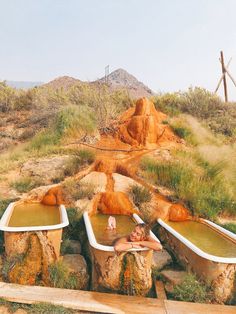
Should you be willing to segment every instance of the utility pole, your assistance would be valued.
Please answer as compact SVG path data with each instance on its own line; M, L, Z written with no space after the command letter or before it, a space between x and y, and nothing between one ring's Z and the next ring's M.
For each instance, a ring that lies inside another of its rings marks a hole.
M223 51L221 51L220 54L221 55L221 59L219 60L221 60L222 70L223 79L224 89L225 101L227 104L228 100L227 87L226 77L225 73L226 73L225 65L224 64L224 60Z
M108 84L108 80L109 70L109 66L108 64L105 68L105 83Z

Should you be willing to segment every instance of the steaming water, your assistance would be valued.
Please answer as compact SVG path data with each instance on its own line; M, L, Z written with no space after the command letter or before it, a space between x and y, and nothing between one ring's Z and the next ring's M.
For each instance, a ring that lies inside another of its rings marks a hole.
M125 236L131 233L135 226L135 223L131 216L123 215L112 215L116 220L116 229L114 230L107 230L108 220L108 219L110 215L102 214L97 214L90 217L90 218L96 239L99 244L106 245L113 245L114 240L123 236Z
M13 210L8 226L11 227L17 227L38 226L53 225L61 223L60 218L60 214L59 207L57 206L49 206L38 203L33 203L29 204L25 203L25 204L16 205Z
M171 222L169 221L166 223L183 236L194 244L203 251L209 254L221 257L236 257L236 244L213 229L201 223L193 221L175 222Z

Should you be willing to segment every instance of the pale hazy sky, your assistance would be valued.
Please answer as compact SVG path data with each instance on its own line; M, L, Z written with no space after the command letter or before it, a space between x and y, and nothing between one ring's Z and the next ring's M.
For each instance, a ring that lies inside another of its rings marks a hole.
M68 75L83 80L91 81L104 76L104 69L106 65L110 65L110 72L122 67L156 92L162 92L184 90L191 86L201 86L213 92L222 73L219 60L220 50L224 51L226 62L233 57L229 70L236 81L236 0L231 0L0 0L0 79L28 81L41 81L46 82L59 76ZM229 100L236 100L236 87L229 81Z

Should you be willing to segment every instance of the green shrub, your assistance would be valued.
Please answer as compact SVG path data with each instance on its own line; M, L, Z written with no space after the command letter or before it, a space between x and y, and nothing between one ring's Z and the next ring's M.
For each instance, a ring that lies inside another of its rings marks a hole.
M65 308L61 306L55 305L48 303L38 303L28 306L28 313L31 314L68 314L77 313L77 311L71 309Z
M174 131L179 137L186 138L191 134L191 131L189 129L182 127L172 127Z
M142 162L142 169L151 175L155 184L164 186L174 191L178 199L183 201L188 208L196 215L208 218L215 219L218 214L223 212L234 213L236 212L236 203L228 191L224 181L222 180L220 175L221 171L221 167L220 165L200 167L194 159L178 156L179 161L167 162L156 162L150 159L144 159Z
M90 150L86 149L82 149L75 152L76 155L80 160L82 164L86 164L84 163L91 164L93 161L94 163L95 157L95 153Z
M65 136L70 136L74 137L81 136L87 133L90 133L94 131L96 127L96 122L94 117L94 113L88 108L80 108L77 106L73 105L66 107L59 111L56 117L55 126L55 130L56 132L60 137Z
M18 191L18 192L22 193L27 192L36 187L41 185L41 182L38 180L33 179L30 177L22 177L17 180L11 183L11 187L12 187Z
M49 275L50 281L53 287L62 288L64 288L67 282L68 277L69 273L68 267L61 261L59 261L54 263L49 266Z
M193 274L188 274L183 281L183 282L178 285L175 286L172 295L173 298L180 301L191 302L206 303L210 301L211 297L209 289L206 285L197 280L196 276Z
M13 302L10 302L4 299L0 298L0 306L6 306L11 313L15 313L18 309L24 310L29 314L69 314L78 313L78 312L72 309L65 308L61 306L54 305L49 303L41 303L31 304L31 305Z
M67 176L69 176L74 175L80 171L83 166L86 166L92 163L95 159L95 155L92 151L86 150L78 150L80 151L76 151L74 156L71 157L68 161L65 166L64 174Z
M73 254L74 250L73 249L70 245L70 240L68 238L64 238L66 239L62 241L61 248L61 255L69 254Z
M70 178L63 183L63 187L68 198L71 198L72 200L76 200L85 198L92 199L92 198L94 194L94 186L91 184L82 184L74 179L72 178Z
M148 189L142 186L137 185L133 185L130 189L129 193L131 196L135 205L138 207L142 205L143 203L148 202L151 200L151 194Z
M35 136L32 140L29 145L28 150L40 150L46 147L47 146L53 146L58 144L59 142L59 137L56 133L49 129L50 130L43 130Z
M78 240L80 239L80 234L82 231L80 227L82 219L83 210L80 210L76 208L70 207L72 208L67 208L67 212L69 221L69 225L63 230L63 243L65 240L65 243L67 239ZM80 230L80 232L77 231ZM66 242L65 245L66 247Z
M157 110L161 111L169 115L170 116L175 116L181 113L180 109L180 105L182 101L182 98L180 93L166 93L164 94L160 94L156 96L152 99Z
M74 274L76 273L69 272L69 270L68 266L63 263L63 261L58 261L49 265L49 273L50 281L53 287L59 288L74 289L79 289L81 288L81 284L83 284L79 279L78 275Z
M236 224L234 223L225 223L223 224L219 224L219 225L228 230L236 234Z
M235 103L229 103L225 104L217 95L208 91L203 88L197 87L191 87L185 92L160 94L154 97L153 100L156 108L161 111L171 116L175 116L181 113L186 113L195 117L202 121L212 130L216 133L220 133L226 135L224 136L232 137L236 135L236 108Z

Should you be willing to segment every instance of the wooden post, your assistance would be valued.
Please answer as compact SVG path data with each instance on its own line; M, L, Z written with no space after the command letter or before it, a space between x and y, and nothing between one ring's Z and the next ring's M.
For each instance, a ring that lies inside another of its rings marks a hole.
M220 54L221 54L221 58L222 72L223 78L224 88L225 102L228 102L228 98L227 89L226 77L225 72L226 74L224 63L223 51L221 51Z

